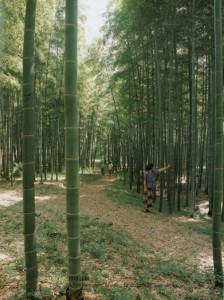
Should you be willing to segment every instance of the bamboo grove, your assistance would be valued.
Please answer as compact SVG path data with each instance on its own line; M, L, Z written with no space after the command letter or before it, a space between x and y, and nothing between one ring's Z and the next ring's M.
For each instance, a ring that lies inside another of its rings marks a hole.
M139 3L132 0L119 3L108 11L104 33L104 38L87 48L85 44L81 14L79 22L79 61L78 90L80 113L80 165L84 168L93 167L95 158L112 159L117 170L122 170L131 187L137 181L146 163L152 160L158 167L169 161L175 165L171 181L176 183L170 191L170 210L181 205L180 198L183 176L187 182L187 189L186 204L194 207L194 195L204 184L211 200L210 209L212 209L213 190L214 126L214 8L209 1L196 1L194 10L192 1L146 1ZM37 17L35 61L35 106L37 123L35 131L36 143L36 173L41 175L43 181L49 172L52 179L64 170L63 91L63 62L64 58L63 15L63 1L52 1L45 4L41 0L37 8ZM22 128L21 76L21 61L22 49L23 21L21 13L24 9L22 1L18 1L18 9L13 10L10 3L1 0L3 20L10 20L2 26L4 30L1 52L1 169L3 178L10 179L13 169L13 162L22 162L21 141ZM18 25L15 29L13 25L15 21Z
M80 110L80 165L84 168L93 168L95 158L112 160L116 169L124 172L125 180L129 181L131 187L140 181L141 172L148 161L153 161L158 167L169 161L174 164L170 194L170 211L175 207L181 208L180 198L183 176L187 183L186 205L191 205L193 212L195 204L194 199L198 189L205 186L211 200L210 208L212 211L214 164L214 60L214 8L209 1L196 1L193 7L193 1L145 1L141 2L130 0L118 3L108 11L104 33L104 38L87 48L85 44L81 13L79 19L79 58L78 95ZM37 10L35 65L35 107L37 123L35 130L36 153L35 168L37 174L41 174L41 179L45 180L49 172L52 179L64 170L63 91L63 69L64 51L63 20L64 2L51 0L47 4L40 0ZM13 163L22 162L21 141L22 130L21 69L23 22L23 1L18 1L18 9L13 10L10 3L1 0L3 20L10 20L3 25L4 31L1 52L1 175L9 180L13 171ZM14 21L19 25L15 29Z
M80 169L94 169L95 159L112 160L116 171L123 174L124 182L129 184L130 189L135 188L140 192L142 188L142 176L145 164L152 161L159 168L168 163L174 165L167 175L160 175L160 211L163 211L163 196L164 186L168 184L169 188L167 196L169 213L187 206L190 210L190 214L194 216L198 191L203 188L209 196L209 216L215 211L214 224L214 232L219 226L220 214L224 220L224 212L221 208L223 193L223 130L220 125L223 121L223 71L222 42L222 1L194 0L143 0L118 0L110 2L105 18L105 24L102 29L103 37L95 41L90 46L85 43L85 34L84 30L85 14L83 7L79 5L78 30L78 59L77 96L79 107L79 131L71 134L80 139L78 152ZM66 54L64 50L64 36L65 0L39 0L36 11L35 45L34 60L35 64L34 83L34 108L36 121L34 130L35 172L41 182L47 179L49 175L51 180L58 179L58 174L65 171L66 159L66 138L64 130L64 95L66 87L63 80L65 72L64 63ZM0 107L0 152L1 176L7 180L13 180L13 166L25 160L25 155L22 150L22 137L25 133L22 121L23 112L22 75L23 40L25 5L23 0L17 0L17 8L10 1L0 0L0 31L2 36L0 50ZM219 257L216 264L220 266ZM217 268L218 277L221 271Z
M113 143L117 143L116 137L119 136L118 145L112 159L118 164L122 161L129 166L129 176L140 173L143 165L149 161L153 161L160 167L169 162L174 164L174 173L169 179L171 187L169 198L171 213L174 206L180 207L182 183L184 176L188 188L185 203L191 207L193 214L195 207L195 194L203 185L209 194L209 199L213 200L213 181L214 171L213 167L214 149L214 92L214 34L213 7L210 2L192 1L185 2L165 1L147 1L143 3L136 1L125 1L119 10L108 17L107 30L105 39L109 44L110 54L114 59L110 66L110 87L113 91L113 96L119 104L119 124L114 112L114 124L110 135ZM129 115L124 117L127 110ZM120 152L116 151L119 146Z

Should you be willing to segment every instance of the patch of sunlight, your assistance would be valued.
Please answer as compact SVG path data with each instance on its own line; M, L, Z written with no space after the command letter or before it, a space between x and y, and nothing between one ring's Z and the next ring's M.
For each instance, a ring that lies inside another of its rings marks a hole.
M198 257L196 259L198 263L199 267L199 268L203 269L203 270L207 268L213 268L214 264L213 266L213 261L212 246L210 250L210 251L206 253L204 252L199 253ZM224 253L222 250L222 261L224 261Z
M57 181L44 181L44 185L53 186L63 186L63 182Z
M57 199L57 196L53 196L49 195L51 196L36 196L35 199L40 202L50 200Z
M10 243L10 247L11 247L18 253L22 251L23 251L24 247L23 237L21 233L18 237L20 240L15 240Z
M61 173L58 173L57 179L59 180L57 181L56 182L56 177L55 173L52 179L51 174L48 173L47 176L46 180L44 179L43 181L45 185L48 181L50 183L57 182L63 180L65 180L65 174ZM41 180L41 179L40 175L36 175L35 178L35 183L39 184Z
M109 177L104 179L106 180L104 181L115 181L117 179L113 177Z
M209 205L208 201L205 201L201 203L198 205L199 212L204 215L207 215L209 210Z
M63 180L59 180L61 181L45 181L43 182L43 186L46 186L51 187L51 186L63 188L65 189L65 186ZM35 184L36 186L41 184L39 183L41 182L36 181Z
M181 222L186 223L201 223L202 221L202 219L196 217L194 218L187 217L185 216L180 216L182 217L173 218Z
M65 187L64 183L59 183L58 186L63 189L66 189L66 185Z
M10 258L8 255L1 253L0 254L0 261L9 261L13 258Z
M182 184L186 184L187 182L187 177L186 176L182 176L180 180L180 181ZM178 179L177 178L176 183L178 183Z
M21 195L14 191L9 191L9 192L1 194L0 197L0 205L8 207L7 206L15 205L14 204L16 203L22 200L22 199Z
M108 185L95 185L95 183L93 187L90 187L90 189L93 188L91 189L96 189L97 191L102 189ZM86 184L86 186L87 186L87 185Z
M204 253L200 253L198 259L199 268L203 269L211 267L213 267L213 256L212 254Z

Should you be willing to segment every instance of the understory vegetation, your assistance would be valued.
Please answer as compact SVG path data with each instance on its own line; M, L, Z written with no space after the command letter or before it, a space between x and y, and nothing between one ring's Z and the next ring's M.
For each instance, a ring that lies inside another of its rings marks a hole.
M125 299L221 299L220 291L214 289L213 269L209 267L201 269L196 265L187 263L183 257L174 259L155 249L151 249L131 236L122 229L116 228L111 222L104 222L97 218L91 218L81 215L81 232L82 266L85 299L98 299L102 300ZM36 233L39 274L39 299L63 299L67 280L67 270L66 219L64 208L64 189L63 180L58 182L47 182L43 184L36 183L36 196L37 200L36 209ZM0 299L24 299L25 272L24 267L23 238L22 202L19 201L13 205L6 207L0 205L0 225L2 229L1 240L1 272ZM115 180L108 185L105 180L101 193L111 200L117 202L120 206L135 207L140 210L141 202L141 195L132 191L128 191L121 180ZM197 223L181 224L185 231L196 232L202 236L211 234L211 219L201 225ZM13 192L20 195L21 187L21 182L17 180L12 188L7 182L1 182L0 189L7 199L7 193ZM90 192L85 189L86 184L100 183L101 176L83 174L81 178L81 184L91 200ZM163 234L158 227L158 240ZM168 214L164 213L160 215L169 218ZM91 201L88 207L91 211Z

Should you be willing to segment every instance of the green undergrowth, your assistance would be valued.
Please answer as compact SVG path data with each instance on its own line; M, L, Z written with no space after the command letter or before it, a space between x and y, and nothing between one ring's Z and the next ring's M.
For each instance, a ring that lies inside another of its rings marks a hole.
M141 208L143 207L142 192L141 190L139 194L136 190L136 188L134 185L132 190L130 190L128 185L124 185L122 180L118 178L118 179L114 180L112 184L108 184L104 189L105 195L113 201L121 205L130 205L135 206ZM164 213L168 213L168 204L166 199L164 196L163 207L162 212ZM157 195L157 199L153 205L153 210L159 211L159 195ZM187 215L187 213L183 211L179 212L184 214Z
M104 192L107 197L116 203L120 205L130 205L137 208L143 208L142 196L142 192L137 194L136 190L129 190L128 185L124 185L122 180L119 177L111 183L104 187ZM200 214L200 213L196 211L194 219L201 221L196 223L192 222L187 222L180 225L190 232L194 232L199 234L208 236L212 238L212 219L207 217L207 215ZM173 217L171 218L180 217L184 217L188 218L190 214L190 210L186 208L182 208L180 211L174 210L173 214L170 215L168 212L168 204L166 198L164 198L163 205L162 213L168 217ZM153 205L152 210L159 211L159 195L157 195L157 199ZM224 229L224 221L221 224L223 231ZM172 222L176 222L175 220Z
M99 174L80 174L80 181L81 185L83 183L90 183L97 180L101 179L103 177Z
M130 190L128 181L124 185L123 174L121 173L114 174L114 179L113 184L108 185L105 190L108 196L113 200L122 204L128 204L137 205L142 204L142 192L143 194L142 185L141 188L140 193L136 191L137 189L136 185L133 181L132 190ZM178 214L186 216L191 216L191 211L190 207L186 207L186 196L185 194L186 192L184 187L180 198L181 206L180 211L178 211L177 204L177 200L175 197L175 203L173 209L173 213L178 215ZM164 189L164 194L162 206L162 213L169 213L168 202L166 196L167 188ZM204 199L204 201L208 200L208 196L203 191L199 191L196 197L196 209L198 204L200 204L201 200ZM157 197L155 203L153 204L153 208L158 211L160 206L159 191L159 181L157 181ZM195 212L195 217L204 219L208 215L200 213L197 208Z
M117 176L115 180L114 180L112 184L108 184L105 188L104 191L108 198L109 198L115 202L121 204L125 204L132 205L137 207L141 207L143 206L142 201L142 191L141 189L140 193L136 191L136 187L134 184L132 189L131 191L127 183L124 185L123 181L120 176ZM168 205L166 199L164 199L163 204L163 212L168 213ZM158 210L159 210L159 197L157 197L156 201L153 205L153 209Z
M107 197L117 203L122 205L123 204L132 205L138 207L142 207L142 198L141 194L138 193L130 190L127 190L127 187L122 185L120 182L116 181L111 185L109 185L104 188L104 191Z
M88 265L84 272L91 278L86 281L87 289L89 285L94 288L97 293L102 295L100 299L122 299L119 297L135 297L133 298L121 298L125 299L154 299L217 299L211 284L212 276L212 271L208 270L200 273L196 266L189 266L185 265L183 259L180 261L169 259L160 252L156 252L148 248L134 240L125 232L121 230L114 230L110 224L103 223L96 220L91 220L83 217L82 221L83 233L82 237L84 246L83 251L90 259ZM89 240L89 244L85 244L85 240Z
M85 299L113 300L126 299L144 300L177 299L205 299L216 300L220 299L219 291L213 289L213 273L211 269L201 271L195 266L186 265L184 260L173 260L160 253L146 247L132 238L127 232L115 229L111 223L106 223L86 217L81 217L81 244L83 280ZM66 218L65 213L61 206L62 199L60 197L55 200L54 206L47 200L37 203L36 208L39 214L36 219L36 233L39 273L39 281L40 299L45 299L42 292L47 289L51 295L48 299L65 299L63 292L63 286L67 281L67 259ZM25 281L25 270L23 244L23 228L22 203L20 202L12 206L0 209L1 240L0 251L1 255L5 255L5 260L1 260L1 269L0 292L2 296L7 290L7 300L24 299ZM130 197L123 189L120 193L126 204L140 206L138 195ZM54 195L59 193L60 189L52 185L50 189L45 188L43 193L43 186L39 185L37 191L37 196L48 193ZM115 198L117 192L113 191Z
M125 232L121 230L115 230L111 224L104 223L97 220L92 220L87 217L81 217L81 237L84 291L86 295L93 294L99 299L111 300L124 299L219 299L212 286L212 271L200 272L196 266L186 266L183 261L172 260L163 255L148 248L134 240ZM66 283L67 277L66 239L65 224L65 213L49 209L46 203L42 203L37 207L43 214L37 220L37 245L39 272L40 291L48 288L52 294L52 299L65 299L59 293L62 283ZM1 272L2 287L13 279L18 285L17 292L11 295L8 299L22 299L22 292L24 288L24 266L23 251L13 248L12 243L22 243L22 225L21 218L18 218L21 210L21 203L7 209L7 213L1 213L1 226L6 235L3 251L12 257L11 263L6 265ZM3 222L4 217L5 221L10 218L10 223ZM48 217L44 214L45 209L48 213ZM52 215L49 219L49 210Z

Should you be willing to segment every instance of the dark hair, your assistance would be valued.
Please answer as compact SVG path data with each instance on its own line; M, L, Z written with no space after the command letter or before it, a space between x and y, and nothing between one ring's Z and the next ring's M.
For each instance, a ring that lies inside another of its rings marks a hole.
M153 167L153 163L150 163L146 165L146 170L148 171L152 169Z

